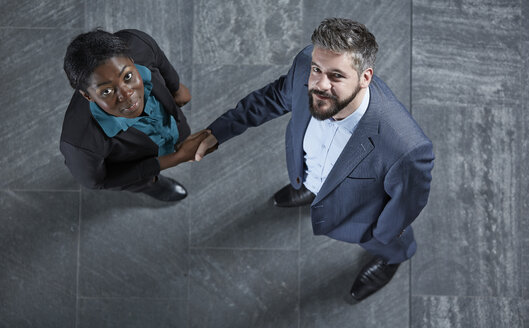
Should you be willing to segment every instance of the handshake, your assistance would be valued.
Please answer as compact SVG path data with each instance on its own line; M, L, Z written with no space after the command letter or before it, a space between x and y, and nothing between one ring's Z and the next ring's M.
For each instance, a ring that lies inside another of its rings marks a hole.
M219 144L215 136L211 132L210 130L202 130L191 135L182 142L178 144L174 153L159 157L160 167L162 170L179 164L184 162L199 161L206 155L216 150Z

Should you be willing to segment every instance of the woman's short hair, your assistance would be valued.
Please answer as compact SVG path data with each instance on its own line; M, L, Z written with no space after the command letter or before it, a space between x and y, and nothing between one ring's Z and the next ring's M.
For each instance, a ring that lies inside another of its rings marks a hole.
M96 68L105 61L113 57L119 57L121 56L130 57L128 45L124 40L113 34L99 29L78 35L68 46L64 59L64 64L63 68L68 78L70 85L75 89L86 91L88 84L88 80Z

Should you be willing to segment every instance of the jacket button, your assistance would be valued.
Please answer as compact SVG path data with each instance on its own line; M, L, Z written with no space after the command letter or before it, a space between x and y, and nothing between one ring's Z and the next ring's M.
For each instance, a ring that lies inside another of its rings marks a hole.
M299 184L301 182L299 177L297 177L296 180L297 183Z

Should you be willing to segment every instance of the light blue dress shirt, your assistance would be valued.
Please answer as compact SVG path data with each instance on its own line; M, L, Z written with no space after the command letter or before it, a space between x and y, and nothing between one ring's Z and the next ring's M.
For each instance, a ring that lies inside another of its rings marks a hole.
M361 104L352 114L341 120L337 121L332 118L321 121L312 117L306 130L303 142L303 147L305 154L305 163L307 168L305 172L304 183L305 187L315 194L317 194L334 165L350 138L358 123L366 111L368 107L370 96L369 88L366 88L366 92Z
M158 156L174 153L174 146L179 136L176 122L173 116L168 114L160 103L151 93L153 86L151 80L151 72L147 67L136 64L135 65L143 81L144 87L144 99L146 99L143 114L138 117L134 118L117 117L106 113L94 102L90 102L90 109L94 117L108 137L113 137L121 131L125 131L130 127L134 127L149 136L152 141L158 145Z

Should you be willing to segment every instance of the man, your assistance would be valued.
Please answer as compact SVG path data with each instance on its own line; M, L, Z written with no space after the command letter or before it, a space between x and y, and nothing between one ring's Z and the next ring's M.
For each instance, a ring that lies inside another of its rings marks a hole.
M314 235L323 234L335 239L358 244L373 255L373 259L362 269L353 284L350 293L355 300L361 301L387 284L395 273L400 263L410 258L416 252L416 245L410 225L427 203L434 157L431 142L382 80L373 74L375 58L378 47L374 37L362 24L346 19L325 19L312 34L312 44L297 55L288 74L259 90L253 92L239 102L236 107L222 115L207 128L213 133L203 141L196 154L196 160L200 160L209 148L242 133L250 126L256 126L291 111L292 115L286 131L286 155L290 183L274 195L276 205L285 207L311 204L311 216Z
M190 129L180 108L191 99L189 91L179 80L179 76L155 41L146 33L136 30L123 30L113 34L99 30L78 35L68 46L64 61L64 69L71 85L75 90L65 115L60 144L60 149L65 158L65 163L79 183L89 188L133 191L145 193L161 201L176 201L185 198L187 193L184 187L172 179L159 175L160 171L192 159L200 141L207 136L205 132L189 137Z

